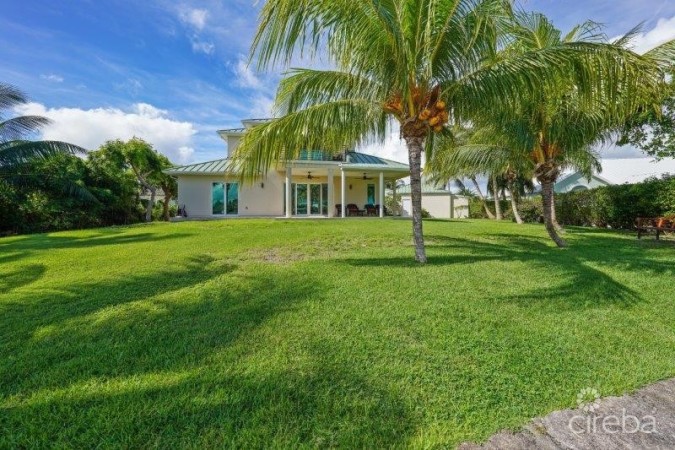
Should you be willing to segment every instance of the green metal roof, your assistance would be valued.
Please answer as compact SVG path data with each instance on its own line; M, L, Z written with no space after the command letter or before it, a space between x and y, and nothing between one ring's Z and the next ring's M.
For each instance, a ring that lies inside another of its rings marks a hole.
M409 170L409 166L406 164L368 154L356 152L347 152L347 162L343 164L346 166L356 165L365 166L385 166L388 168L394 169Z
M423 178L422 185L422 194L450 194L450 191L439 186L424 179ZM411 190L410 185L406 185L397 189L397 194L410 194Z
M229 160L226 158L217 160L182 166L176 166L164 171L166 173L172 175L187 175L194 174L192 175L207 174L225 174Z
M338 161L331 159L319 159L319 153L312 152L305 155L305 158L292 161L291 164L298 163L307 164L318 163L322 165L328 165L341 166L347 169L355 169L359 170L366 169L379 170L409 171L408 165L394 161L362 153L354 152L347 152L348 162ZM172 175L225 174L228 170L229 159L226 158L217 160L175 167L166 170L165 173ZM308 158L311 153L312 159ZM325 157L322 153L321 157Z

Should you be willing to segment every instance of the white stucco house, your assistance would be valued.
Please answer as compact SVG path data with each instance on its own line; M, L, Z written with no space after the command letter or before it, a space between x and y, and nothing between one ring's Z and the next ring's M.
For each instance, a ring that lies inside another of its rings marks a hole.
M554 186L554 191L557 193L562 193L583 190L587 190L603 186L609 186L613 184L609 181L597 175L593 174L590 179L585 177L581 172L576 172L559 179Z
M579 171L562 176L554 185L554 192L559 194L570 192L584 190L588 190L604 186L611 186L613 183L597 175L593 174L590 179L581 173ZM531 196L540 195L541 189L539 186Z
M217 131L227 146L225 157L221 159L171 168L165 172L176 177L178 184L178 204L190 218L241 217L286 217L307 216L344 217L352 215L367 215L384 216L384 208L378 207L384 203L385 184L409 176L409 165L354 151L346 151L337 155L319 150L301 151L298 159L270 168L266 175L252 183L241 183L238 174L233 172L229 163L229 155L234 152L246 130L267 120L242 120L243 128Z

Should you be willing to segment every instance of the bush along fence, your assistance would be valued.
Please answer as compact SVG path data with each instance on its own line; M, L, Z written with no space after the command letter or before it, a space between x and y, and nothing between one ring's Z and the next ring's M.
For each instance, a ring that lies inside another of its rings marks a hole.
M659 179L653 178L640 183L601 187L590 190L578 191L556 195L556 209L558 222L565 225L588 226L621 229L633 229L637 217L675 216L675 176L665 176ZM519 205L519 212L524 221L532 223L541 222L542 214L541 198L535 197L522 199ZM470 210L470 218L487 218L479 199L471 199ZM509 202L503 200L501 204L505 219L514 220ZM488 202L489 207L494 208L494 202Z

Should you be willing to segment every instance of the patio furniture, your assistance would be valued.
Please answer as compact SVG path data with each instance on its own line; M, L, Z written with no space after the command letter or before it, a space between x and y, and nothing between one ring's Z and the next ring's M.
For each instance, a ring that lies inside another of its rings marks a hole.
M347 215L350 216L363 216L365 212L365 210L360 210L356 204L347 204Z
M364 207L367 216L377 216L378 214L378 210L376 206L377 205L370 204L366 204Z
M655 231L656 233L656 240L660 240L660 234L664 232L675 232L675 218L673 217L668 218L664 217L659 217L655 218L636 218L636 226L638 233L637 237L639 240L644 232Z

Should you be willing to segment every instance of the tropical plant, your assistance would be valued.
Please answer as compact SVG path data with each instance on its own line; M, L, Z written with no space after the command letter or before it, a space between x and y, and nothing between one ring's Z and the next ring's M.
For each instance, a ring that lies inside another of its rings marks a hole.
M44 158L62 153L83 153L84 149L75 145L58 141L33 141L26 138L38 133L40 129L52 123L49 119L41 116L29 115L6 118L6 111L28 103L28 97L17 88L8 84L0 83L0 169L6 173L21 164L36 158Z
M140 187L151 194L147 203L145 219L147 223L152 221L152 214L158 188L166 187L164 217L168 218L168 204L175 191L175 182L171 176L164 174L163 170L173 166L168 158L154 149L152 145L139 138L133 138L126 142L120 140L108 141L99 150L104 157L114 162L119 166L127 168L136 178Z
M46 159L53 156L63 154L82 154L86 151L78 146L60 141L44 140L30 140L31 137L35 137L40 129L52 123L49 119L41 116L31 115L8 117L13 109L28 103L28 98L20 89L8 84L0 83L0 178L9 183L15 183L30 184L45 175L28 171L29 164L37 159ZM93 197L79 185L65 183L62 187L66 193L91 201Z
M530 170L541 185L545 227L548 233L558 246L563 247L567 244L559 235L555 212L553 186L561 172L568 166L580 169L590 176L591 170L600 170L597 155L592 149L598 144L610 141L614 133L634 111L651 105L665 81L664 70L675 49L671 41L641 57L625 47L632 33L613 43L607 43L597 24L588 22L578 26L564 36L542 14L516 13L511 33L515 38L503 52L509 54L528 53L565 45L587 45L594 49L596 55L605 55L609 65L596 64L596 59L584 57L568 66L543 89L529 91L515 101L508 98L497 104L486 114L473 118L477 126L494 130L507 154L506 160L520 164L530 164Z
M669 77L667 88L662 91L663 97L659 108L644 108L637 112L634 116L630 117L622 131L618 145L635 145L657 160L665 158L675 158L675 64L669 71Z
M447 132L445 125L452 113L455 122L467 120L509 99L514 103L523 93L541 90L543 82L555 79L557 74L567 71L578 77L580 95L585 95L590 85L584 82L596 69L603 73L614 71L633 53L601 52L595 44L564 42L526 52L499 53L499 48L509 42L510 1L500 0L377 0L369 1L335 0L329 1L276 0L266 2L261 12L261 20L252 48L252 57L257 59L259 70L278 65L287 67L296 56L323 53L334 70L294 69L281 81L276 98L277 111L282 117L247 131L234 155L233 162L245 178L254 179L280 161L293 159L302 149L319 148L337 152L345 147L369 141L384 141L389 120L396 122L407 146L410 167L415 255L418 262L426 262L421 215L421 153L432 148L433 135ZM607 91L616 87L607 83Z

